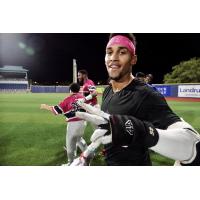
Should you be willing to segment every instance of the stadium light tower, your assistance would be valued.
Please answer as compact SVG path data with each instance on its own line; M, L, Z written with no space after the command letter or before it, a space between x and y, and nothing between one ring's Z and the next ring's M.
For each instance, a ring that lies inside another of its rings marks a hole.
M76 83L77 83L77 66L76 59L73 59L73 82Z

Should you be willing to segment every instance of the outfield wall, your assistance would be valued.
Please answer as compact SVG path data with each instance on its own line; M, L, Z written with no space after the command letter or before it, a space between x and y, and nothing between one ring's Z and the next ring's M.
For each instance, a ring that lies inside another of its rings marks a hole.
M69 86L43 86L35 85L31 85L30 87L30 91L33 93L69 93Z
M69 86L47 86L31 85L30 87L30 91L33 93L69 93ZM97 92L100 94L102 94L106 86L97 86Z
M166 97L179 98L195 98L200 99L200 84L153 84L154 87L162 94ZM69 86L45 86L31 85L30 90L33 93L69 93ZM107 85L100 85L102 86L97 86L97 92L100 94L102 94L106 86Z
M154 88L155 86L157 90L166 97L185 98L200 98L200 84L153 84Z

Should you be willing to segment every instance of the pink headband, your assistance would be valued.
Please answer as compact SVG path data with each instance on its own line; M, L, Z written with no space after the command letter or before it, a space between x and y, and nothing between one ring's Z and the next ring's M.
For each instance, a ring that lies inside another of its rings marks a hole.
M113 37L112 37L109 41L106 48L108 48L112 46L117 44L120 45L124 46L125 47L134 55L135 55L135 51L136 49L132 41L127 38L127 37L121 35L117 35Z

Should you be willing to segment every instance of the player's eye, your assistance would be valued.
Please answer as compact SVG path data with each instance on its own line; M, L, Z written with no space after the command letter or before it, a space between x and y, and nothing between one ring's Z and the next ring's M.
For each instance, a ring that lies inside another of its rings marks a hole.
M107 55L111 55L112 53L112 51L111 50L107 50L106 53Z
M122 49L121 51L120 49L120 54L122 54L122 55L127 53L127 50L126 49Z

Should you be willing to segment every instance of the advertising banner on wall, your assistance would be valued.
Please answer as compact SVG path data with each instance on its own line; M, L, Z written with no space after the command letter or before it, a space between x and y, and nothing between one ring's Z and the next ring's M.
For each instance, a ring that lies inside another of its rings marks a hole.
M178 97L189 97L196 98L200 98L200 85L179 85L178 88Z
M157 86L159 85L155 85L155 86L158 92L159 91L163 96L167 97L171 95L171 90L170 86L162 85L164 86L161 85Z

